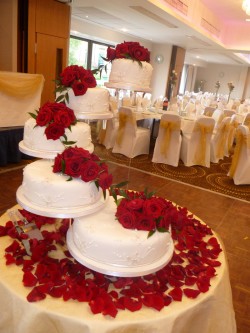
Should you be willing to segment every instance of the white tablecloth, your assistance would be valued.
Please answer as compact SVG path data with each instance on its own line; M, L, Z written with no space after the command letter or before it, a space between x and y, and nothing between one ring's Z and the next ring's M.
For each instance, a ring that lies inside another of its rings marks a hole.
M195 299L189 299L184 296L181 302L173 302L159 312L153 309L143 307L140 311L132 312L125 310L119 311L117 318L105 317L100 314L96 315L92 314L87 303L81 303L74 301L69 301L65 302L61 299L49 297L42 301L34 303L30 303L25 299L30 289L22 286L22 273L21 268L14 265L6 266L4 255L4 249L11 244L8 236L1 237L0 246L0 333L94 333L216 333L236 333L234 310L232 305L231 290L229 280L228 269L225 257L222 251L218 259L222 264L217 270L218 275L211 280L211 286L208 292L200 295ZM3 215L0 220L0 224L4 225L8 219L6 215Z

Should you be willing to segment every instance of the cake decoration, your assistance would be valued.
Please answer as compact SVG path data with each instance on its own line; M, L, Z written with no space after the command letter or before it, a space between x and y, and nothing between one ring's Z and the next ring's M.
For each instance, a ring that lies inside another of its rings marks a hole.
M77 122L76 118L72 109L68 108L64 103L51 102L47 102L41 107L39 109L36 113L29 113L36 121L36 126L46 127L44 132L48 140L50 139L54 140L58 140L60 138L61 142L65 145L70 145L76 142L68 141L65 133L65 129L70 129L71 131L71 126L76 124ZM64 140L62 138L63 136Z
M56 173L60 172L64 174L69 176L68 180L70 181L74 178L79 178L85 182L89 182L93 181L99 190L99 186L103 191L104 197L106 197L106 190L111 186L112 182L112 174L108 174L108 167L106 163L100 160L98 156L80 147L75 146L67 148L60 154L55 157L53 168L53 172Z

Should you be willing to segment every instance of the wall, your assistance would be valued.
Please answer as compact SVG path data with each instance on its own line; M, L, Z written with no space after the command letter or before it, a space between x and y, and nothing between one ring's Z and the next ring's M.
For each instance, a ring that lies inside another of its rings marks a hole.
M211 64L207 64L207 67L197 67L196 84L198 80L199 81L204 80L205 82L203 91L215 92L215 85L216 81L220 81L221 85L219 90L219 94L228 94L228 88L227 83L232 81L235 87L231 95L232 98L246 98L248 97L243 95L250 92L246 90L247 80L248 66L237 66L229 65L213 64L209 63Z
M17 0L1 0L0 3L1 20L0 21L0 38L1 42L0 63L0 70L5 71L17 71Z

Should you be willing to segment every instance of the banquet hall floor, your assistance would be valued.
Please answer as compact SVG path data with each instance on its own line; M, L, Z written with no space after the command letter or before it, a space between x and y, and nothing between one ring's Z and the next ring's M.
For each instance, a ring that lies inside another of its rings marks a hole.
M155 191L157 195L164 197L178 204L178 205L187 207L187 209L200 218L216 232L224 244L228 260L232 290L234 307L236 315L237 329L237 333L245 333L250 332L250 287L249 283L250 279L250 206L248 202L243 201L233 198L227 197L217 193L208 191L178 182L158 177L152 174L145 173L139 170L131 169L127 167L108 162L110 172L113 174L114 183L119 183L120 181L129 180L128 189L143 191L146 188L151 191ZM22 170L25 162L19 162L21 163L8 165L0 169L0 211L1 215L9 208L16 204L16 191L22 181Z

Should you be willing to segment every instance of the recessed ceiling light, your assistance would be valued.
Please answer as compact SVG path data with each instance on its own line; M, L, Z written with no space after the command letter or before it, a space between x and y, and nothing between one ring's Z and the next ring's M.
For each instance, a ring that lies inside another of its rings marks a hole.
M199 59L201 57L197 55L196 58Z
M121 31L126 32L129 30L125 28L121 28Z

